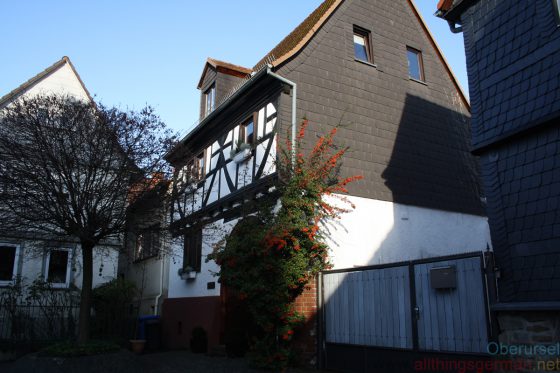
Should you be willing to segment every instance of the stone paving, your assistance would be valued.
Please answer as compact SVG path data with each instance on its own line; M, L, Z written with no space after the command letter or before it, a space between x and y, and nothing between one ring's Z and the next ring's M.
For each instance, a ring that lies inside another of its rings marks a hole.
M212 357L202 354L194 354L187 351L172 351L146 354L138 356L126 350L122 350L114 353L92 356L69 358L40 357L35 354L27 355L13 362L5 363L0 363L0 373L7 373L132 373L218 373L222 372L226 373L262 372L251 368L245 359L234 359L223 357ZM313 370L298 370L291 372L317 372Z

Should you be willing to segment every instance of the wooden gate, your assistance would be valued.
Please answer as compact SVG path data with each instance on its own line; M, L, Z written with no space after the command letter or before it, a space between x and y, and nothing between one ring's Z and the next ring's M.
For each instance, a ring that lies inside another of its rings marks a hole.
M489 312L483 255L478 253L442 258L434 258L403 263L323 272L322 277L323 357L327 368L353 371L358 369L349 368L349 359L357 367L367 366L376 349L382 351L381 356L390 356L388 349L408 356L433 353L456 354L485 354L489 336Z

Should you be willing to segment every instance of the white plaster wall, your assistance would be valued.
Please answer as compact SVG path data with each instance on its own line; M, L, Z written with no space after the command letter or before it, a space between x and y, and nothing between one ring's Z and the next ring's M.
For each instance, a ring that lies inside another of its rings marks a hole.
M168 280L168 268L170 260L169 256L165 255L166 256L151 258L143 261L131 263L126 273L125 278L129 281L134 282L141 297L140 311L140 315L148 315L159 314L161 303L167 292ZM155 302L159 295L157 310Z
M223 239L225 235L231 231L237 222L237 219L226 223L221 220L206 226L203 230L202 259L201 270L194 280L182 280L178 274L179 269L182 268L183 244L183 239L179 238L173 241L173 250L176 260L171 260L169 268L169 283L168 298L194 297L215 296L220 296L220 285L218 282L218 277L214 274L220 269L214 261L206 262L206 256L212 252L214 244ZM207 289L207 282L215 282L215 289Z
M18 272L22 277L25 284L29 284L39 277L45 275L43 274L45 259L45 254L44 249L49 246L41 242L20 242L21 258L18 264ZM101 246L94 249L93 266L93 288L111 280L117 277L118 257L118 249L108 246ZM83 271L81 250L79 245L71 244L58 246L61 248L71 248L73 252L71 269L72 271L70 279L71 283L81 289Z
M488 223L485 217L404 205L395 203L350 196L348 200L355 205L355 209L343 215L340 220L326 224L323 228L331 248L330 257L335 269L390 263L486 250L487 245L491 244ZM219 269L215 262L205 263L206 256L212 251L212 245L230 232L238 220L234 220L225 224L221 221L213 224L214 228L203 230L202 268L196 279L192 281L182 280L177 273L182 266L183 241L179 239L174 242L173 250L177 260L170 263L169 278L169 298L212 296L217 296L220 292L220 285L213 274ZM216 288L212 290L206 289L206 284L211 281L216 282ZM333 199L333 203L345 207L338 199Z
M93 262L93 281L92 285L94 288L117 277L119 251L115 248L108 246L99 246L94 249ZM83 276L82 255L80 245L75 251L74 258L74 263L73 282L77 287L81 288Z
M405 205L383 201L350 196L349 201L355 204L356 209L343 215L340 221L328 223L324 228L331 248L331 261L335 269L397 262L485 250L491 243L489 228L485 217Z
M78 77L74 73L72 69L68 63L66 63L61 67L52 73L26 91L25 94L31 96L41 94L64 94L85 100L90 100L79 81Z

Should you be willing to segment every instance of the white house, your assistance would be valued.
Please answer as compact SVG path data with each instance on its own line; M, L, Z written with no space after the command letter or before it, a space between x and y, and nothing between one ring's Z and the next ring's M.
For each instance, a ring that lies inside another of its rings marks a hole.
M82 270L80 246L75 239L69 238L65 240L50 241L35 238L31 239L26 232L4 232L0 237L0 287L12 284L15 277L21 277L25 285L40 277L51 283L53 287L58 288L81 287L82 279ZM0 98L0 109L8 105L23 96L46 95L56 94L73 96L82 100L93 100L68 57L63 58L7 94ZM103 244L95 249L93 266L94 274L93 283L94 287L116 278L119 247L119 242Z

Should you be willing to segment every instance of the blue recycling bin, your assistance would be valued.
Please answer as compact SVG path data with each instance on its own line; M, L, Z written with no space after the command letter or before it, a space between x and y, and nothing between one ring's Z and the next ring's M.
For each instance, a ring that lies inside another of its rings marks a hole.
M139 317L138 329L138 335L140 339L146 340L146 350L151 351L156 351L160 349L161 341L161 331L160 316L156 315L150 315L148 316L143 316Z

